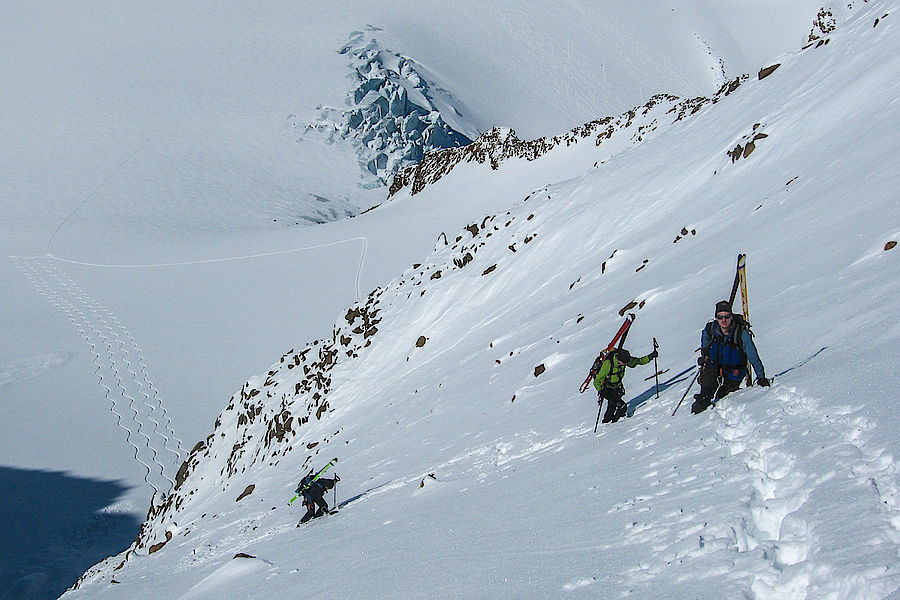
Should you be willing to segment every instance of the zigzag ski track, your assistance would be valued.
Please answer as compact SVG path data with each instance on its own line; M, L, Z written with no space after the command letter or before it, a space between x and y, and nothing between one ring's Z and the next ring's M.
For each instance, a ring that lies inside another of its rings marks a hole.
M34 286L40 295L68 317L90 350L96 370L98 382L118 426L124 430L127 442L132 448L134 457L145 469L144 479L156 493L167 493L174 485L174 479L169 474L180 465L186 455L181 441L176 435L160 395L150 379L142 354L133 337L112 314L80 289L70 277L55 267L51 258L15 258L15 264Z

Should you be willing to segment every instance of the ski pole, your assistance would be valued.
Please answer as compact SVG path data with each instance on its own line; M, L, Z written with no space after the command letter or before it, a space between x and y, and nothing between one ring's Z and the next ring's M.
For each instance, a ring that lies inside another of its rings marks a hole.
M659 399L659 372L657 358L659 357L654 357L654 367L656 374L656 398ZM656 339L654 336L653 341L653 348L655 352L659 346Z
M598 402L598 413L597 418L595 423L594 432L596 434L602 410L602 397L601 397Z
M698 368L688 387L680 400L673 411L672 416L674 416L678 409L690 390L694 383L697 379L699 375L701 368Z

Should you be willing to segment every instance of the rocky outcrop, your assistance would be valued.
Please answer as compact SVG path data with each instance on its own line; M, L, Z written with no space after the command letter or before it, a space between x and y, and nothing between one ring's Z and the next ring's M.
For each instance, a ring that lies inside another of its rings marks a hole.
M694 114L709 104L713 104L735 91L748 76L742 76L725 84L711 97L700 97L684 100L674 96L662 94L654 96L642 107L632 109L616 117L606 117L588 122L562 135L526 141L520 140L512 129L497 127L479 137L475 142L464 147L434 151L426 154L418 164L405 168L395 176L389 190L391 196L407 187L414 196L431 183L435 183L461 163L473 162L490 165L491 169L498 169L503 161L513 159L535 160L555 148L591 140L598 146L615 137L627 135L633 143L639 143L652 134L664 122L676 122Z
M401 168L421 160L426 153L436 149L463 147L472 140L447 122L463 123L458 105L449 94L432 83L423 75L421 67L412 59L384 49L372 35L376 28L370 28L365 32L355 32L340 52L350 58L354 84L347 98L348 109L319 107L321 116L308 130L323 132L332 139L336 137L350 140L356 145L359 162L363 171L376 180L372 185L383 185Z

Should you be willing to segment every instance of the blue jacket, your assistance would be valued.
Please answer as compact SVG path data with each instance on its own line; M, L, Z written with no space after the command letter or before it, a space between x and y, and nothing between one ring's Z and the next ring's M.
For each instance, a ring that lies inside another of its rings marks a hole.
M723 367L723 372L730 371L725 375L731 379L740 380L746 373L745 363L749 362L752 366L757 378L765 378L765 371L750 331L744 324L739 315L735 315L734 323L731 331L727 336L722 334L721 330L716 321L709 322L704 328L701 335L701 351L703 355L708 356L717 367ZM738 340L734 339L736 332Z

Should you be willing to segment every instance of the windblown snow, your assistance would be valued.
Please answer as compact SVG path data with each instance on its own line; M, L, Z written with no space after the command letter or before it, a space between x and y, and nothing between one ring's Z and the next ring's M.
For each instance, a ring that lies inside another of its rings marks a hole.
M0 202L4 236L0 409L10 428L0 445L0 473L17 493L2 505L3 598L72 598L547 598L890 598L900 589L900 501L896 413L900 220L898 1L882 0L838 5L708 2L696 1L646 11L616 2L602 13L570 1L552 10L537 2L465 3L457 7L328 8L327 4L269 7L218 19L196 41L187 39L211 13L185 11L177 26L150 10L139 34L168 32L165 61L154 44L123 64L150 64L159 79L162 103L119 104L110 81L91 87L86 75L110 67L102 52L123 43L114 12L75 29L107 31L76 71L61 73L54 101L25 108L26 90L5 91L15 107L3 117L9 200ZM388 47L468 120L466 132L489 132L469 146L432 152L398 179L391 196L360 173L360 138L299 136L300 125L316 123L316 105L339 106L348 90L346 37L371 25ZM699 416L689 412L700 332L730 288L737 253L747 253L749 317L771 387L742 388ZM625 347L639 356L659 342L658 385L653 361L624 375L629 418L595 429L596 395L577 391L592 362L629 312L637 315ZM21 7L0 9L20 25L9 43L63 61L62 53L26 39L50 40L80 10ZM303 508L288 503L301 476L336 457L340 482L325 498L340 511L297 527ZM292 21L318 12L322 27L286 56ZM184 46L202 49L167 85L163 65ZM2 60L3 71L26 87L47 74ZM70 127L33 121L63 108L71 113ZM72 109L96 88L100 107ZM242 59L227 41L255 50ZM150 74L133 81L147 95ZM202 73L196 88L175 88Z

